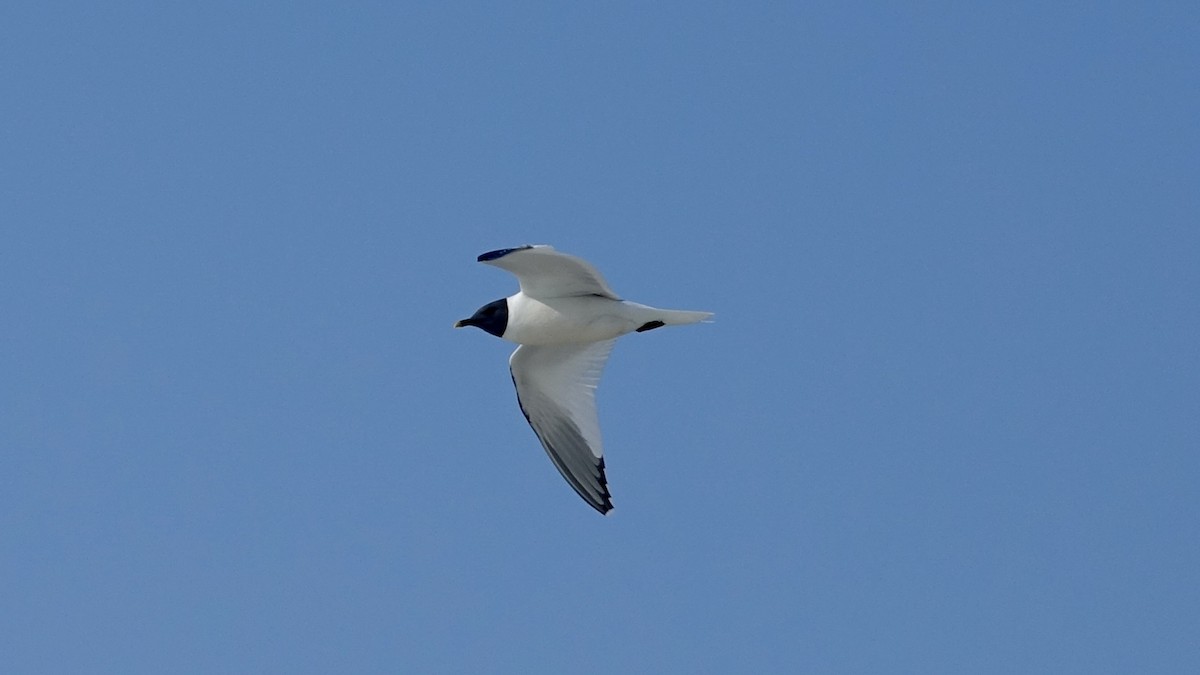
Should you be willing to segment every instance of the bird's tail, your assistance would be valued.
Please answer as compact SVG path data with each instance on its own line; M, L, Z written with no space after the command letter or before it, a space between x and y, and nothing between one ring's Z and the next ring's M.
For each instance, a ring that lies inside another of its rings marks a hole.
M645 322L636 330L640 332L667 325L686 325L708 320L712 317L714 313L698 311L666 310L626 301L625 304L634 308L633 318Z
M697 311L669 310L658 310L658 319L666 325L683 325L696 323L708 320L713 316L713 312Z

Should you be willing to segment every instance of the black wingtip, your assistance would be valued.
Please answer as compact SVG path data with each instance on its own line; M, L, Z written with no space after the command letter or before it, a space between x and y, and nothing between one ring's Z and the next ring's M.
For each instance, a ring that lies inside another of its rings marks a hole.
M478 262L487 262L495 260L514 252L533 248L532 244L518 247L493 250L479 255L477 259Z
M586 497L584 499L585 503L601 514L606 516L614 509L610 496L606 493L600 496L602 501L598 502Z
M598 479L601 491L599 504L595 503L590 500L584 500L602 515L607 515L613 508L611 497L608 487L606 473L605 459L601 457L598 463L598 470L599 474Z

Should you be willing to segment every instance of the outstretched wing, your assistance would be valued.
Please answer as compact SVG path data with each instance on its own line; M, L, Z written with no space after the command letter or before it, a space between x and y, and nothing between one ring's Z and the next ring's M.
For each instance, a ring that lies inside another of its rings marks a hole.
M594 395L604 366L616 339L580 345L521 346L510 356L510 369L517 393L519 406L557 469L577 493L602 515L612 508L606 477L602 446Z
M527 296L539 299L591 295L597 295L617 300L621 300L612 290L601 275L592 265L581 258L558 252L548 245L529 245L521 247L496 250L479 255L478 261L493 265L509 271L518 277L521 290Z

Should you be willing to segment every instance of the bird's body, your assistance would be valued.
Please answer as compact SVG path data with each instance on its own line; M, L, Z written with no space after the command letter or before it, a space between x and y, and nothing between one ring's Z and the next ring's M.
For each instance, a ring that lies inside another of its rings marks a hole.
M454 327L473 326L521 346L510 356L510 368L520 408L560 473L587 502L603 514L612 509L604 469L604 461L594 397L602 369L617 337L633 332L642 332L663 326L695 323L711 317L711 313L660 309L620 299L589 263L542 245L497 250L480 255L478 260L509 270L518 276L522 290L512 296L483 305L473 316L456 323Z
M508 327L502 338L521 345L547 345L596 342L615 338L635 331L649 323L660 320L665 325L697 322L712 315L706 312L680 312L672 310L663 310L623 300L617 300L595 295L537 299L520 292L507 298L509 313Z
M536 346L594 342L611 339L631 331L630 325L634 320L629 315L624 302L596 295L537 299L519 292L507 298L509 306L509 325L502 338L518 344Z

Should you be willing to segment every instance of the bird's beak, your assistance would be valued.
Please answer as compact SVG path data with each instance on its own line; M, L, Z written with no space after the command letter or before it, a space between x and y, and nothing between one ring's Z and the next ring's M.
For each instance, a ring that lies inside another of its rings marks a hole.
M464 319L455 322L453 326L455 328L459 328L466 327L471 325L470 319Z

